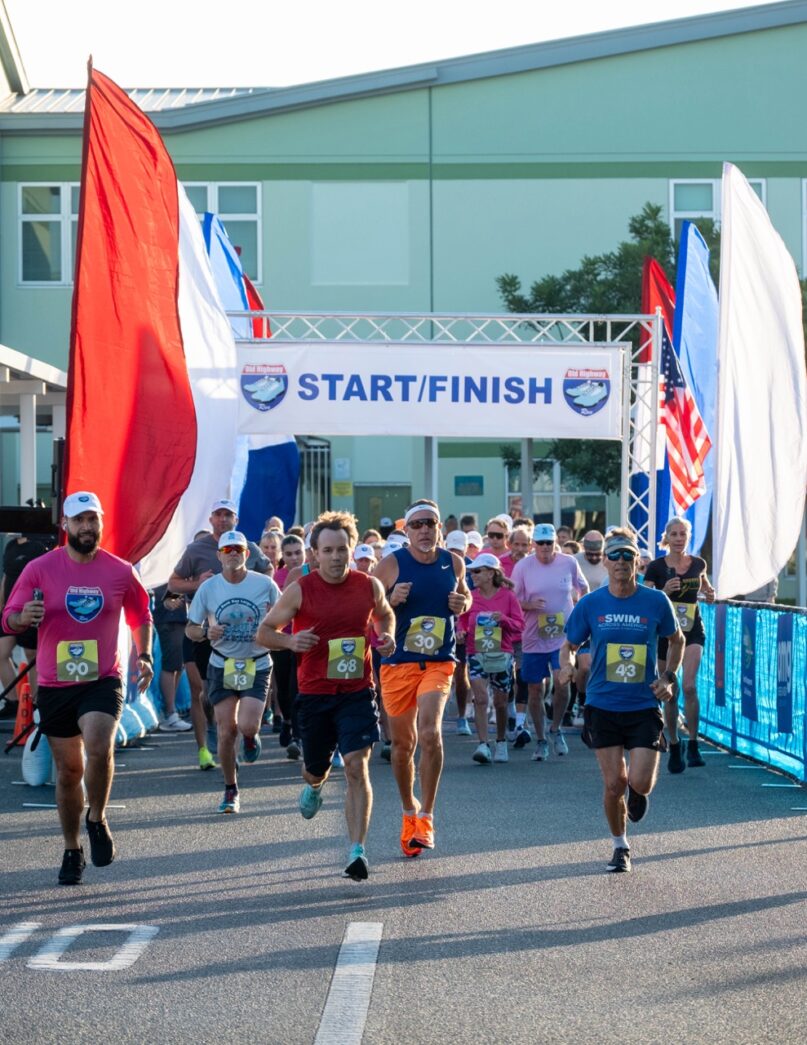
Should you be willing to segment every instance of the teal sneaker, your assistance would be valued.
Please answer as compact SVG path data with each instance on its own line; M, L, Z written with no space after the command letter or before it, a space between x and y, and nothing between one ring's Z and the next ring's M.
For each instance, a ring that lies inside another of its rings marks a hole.
M237 787L232 787L228 786L225 789L223 798L217 811L221 814L234 814L239 812L240 808L240 797Z
M260 736L257 735L251 738L243 737L243 761L249 764L256 762L261 754L262 744Z
M316 789L307 783L301 791L299 799L299 806L301 814L305 819L310 820L316 815L321 806L323 801L321 792L322 784Z
M349 862L344 872L344 876L355 881L363 881L367 879L369 871L368 863L364 846L360 844L354 844L351 848L349 855Z

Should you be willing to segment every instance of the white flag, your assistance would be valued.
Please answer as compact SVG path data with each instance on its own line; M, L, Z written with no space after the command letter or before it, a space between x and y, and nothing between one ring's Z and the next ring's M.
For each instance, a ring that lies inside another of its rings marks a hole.
M737 167L725 163L723 172L716 454L713 530L715 584L718 598L729 598L755 590L779 575L797 543L804 511L807 482L807 398L801 292L794 261L771 222L763 205Z

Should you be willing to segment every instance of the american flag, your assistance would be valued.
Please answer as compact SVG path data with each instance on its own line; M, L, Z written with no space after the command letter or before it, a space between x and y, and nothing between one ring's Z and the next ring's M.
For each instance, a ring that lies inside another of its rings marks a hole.
M659 421L666 426L667 453L670 471L672 497L676 507L683 514L706 490L703 462L712 445L704 423L682 373L678 358L672 346L665 324L663 324L662 347L660 366L660 389L661 395Z

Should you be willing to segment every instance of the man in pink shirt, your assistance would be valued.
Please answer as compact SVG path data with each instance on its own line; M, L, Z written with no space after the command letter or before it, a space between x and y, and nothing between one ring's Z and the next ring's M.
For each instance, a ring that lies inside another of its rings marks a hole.
M533 536L535 553L517 562L512 575L516 595L525 614L521 675L528 685L529 705L537 735L536 750L532 760L543 761L549 757L549 746L545 737L543 695L543 681L553 674L553 715L550 733L555 753L559 756L569 754L561 729L562 721L569 700L568 683L561 686L558 681L560 667L559 652L564 640L564 627L576 601L590 590L575 558L557 551L555 526L545 523L536 525Z
M59 884L79 884L86 863L79 836L84 800L81 778L85 778L89 808L86 819L93 865L106 867L115 857L115 846L104 815L112 784L114 738L124 699L118 651L118 635L121 611L130 627L138 656L138 690L145 691L152 678L152 626L148 594L130 564L100 548L104 511L95 493L81 491L70 495L64 501L62 523L68 543L27 564L13 589L3 613L3 626L10 632L21 632L31 626L39 629L37 660L39 683L37 706L40 713L39 731L48 738L57 771L56 798L65 845Z

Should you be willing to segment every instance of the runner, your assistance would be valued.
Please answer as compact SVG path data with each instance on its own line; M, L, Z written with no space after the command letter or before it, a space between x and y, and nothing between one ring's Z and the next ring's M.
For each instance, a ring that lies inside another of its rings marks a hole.
M632 530L615 528L604 541L609 583L579 601L566 624L566 639L561 651L560 680L566 685L573 675L573 652L584 642L591 641L592 665L584 717L583 741L596 753L604 784L604 806L614 852L606 868L610 873L631 871L630 847L626 835L627 819L638 823L647 813L650 795L656 780L660 752L666 747L659 701L672 701L677 688L676 672L682 660L684 640L668 597L636 584L639 550ZM668 669L661 677L655 674L657 639L662 636L668 639ZM626 764L625 751L629 752L629 768Z
M369 877L365 843L372 807L372 789L369 774L369 761L373 743L379 739L377 708L372 683L369 635L372 621L383 656L394 650L394 616L380 583L372 576L350 568L351 552L358 538L353 516L338 511L321 514L311 532L311 544L319 568L291 583L259 627L258 639L271 649L288 649L297 653L299 693L296 710L303 742L303 777L306 782L300 796L300 812L306 820L314 817L322 805L322 788L329 775L337 746L343 757L347 787L345 813L351 846L345 876L358 881ZM281 631L291 621L293 634Z
M674 774L682 773L686 767L703 767L705 762L699 751L698 739L699 721L699 703L697 689L697 677L705 640L705 632L697 601L701 592L707 601L714 602L715 592L706 575L707 565L704 559L688 554L686 550L691 536L691 525L685 518L673 517L667 522L660 546L668 549L667 554L651 562L645 571L644 584L662 590L672 601L685 641L683 660L683 681L684 713L688 734L688 743L678 739L679 710L677 701L665 704L664 712L669 738L668 771ZM658 644L658 665L660 674L667 668L667 641L662 637Z
M17 645L21 646L27 663L31 665L26 676L31 687L32 700L36 701L37 681L35 662L37 643L37 628L29 628L23 633L18 635L6 633L0 625L0 691L12 687L5 697L0 698L0 719L15 719L18 711L18 701L14 683L18 673L12 658L13 651ZM23 569L30 562L47 552L44 543L21 534L10 536L3 554L3 576L0 582L0 611L4 605Z
M507 762L509 757L506 737L507 707L514 690L513 656L514 642L520 639L524 625L524 618L517 598L509 588L504 586L503 572L498 559L491 553L481 553L468 569L474 582L471 608L460 617L457 625L458 635L466 636L468 665L476 705L475 718L479 744L472 757L474 761L483 764ZM491 751L488 741L488 687L492 689L497 731L495 755Z
M9 633L19 633L32 626L38 627L39 731L48 738L57 772L56 801L66 848L58 878L60 884L80 884L86 863L79 836L84 797L81 779L85 780L89 806L85 821L89 838L92 863L99 868L112 863L116 852L105 814L114 772L113 753L116 725L123 709L124 697L118 650L119 619L123 611L138 655L138 691L145 692L153 676L151 652L152 628L148 594L130 564L101 549L104 511L96 494L82 490L64 498L62 523L68 543L28 563L11 593L3 614L3 625Z
M515 671L515 684L512 696L508 706L507 735L508 741L515 742L523 732L518 746L522 747L531 740L529 733L523 726L527 716L528 706L528 687L521 674L523 655L522 639L520 634L513 645L513 652ZM499 559L505 577L510 581L516 564L528 555L531 549L534 524L529 520L516 518L508 540L508 551ZM520 720L521 730L516 726Z
M225 791L217 812L225 814L237 813L241 808L236 769L236 747L239 731L243 738L243 760L248 763L256 762L261 752L260 725L268 694L271 665L266 648L255 641L258 624L266 612L281 596L272 579L247 570L248 541L239 531L227 531L219 537L218 553L223 572L205 579L197 590L188 612L187 637L196 643L208 639L212 646L207 672L208 698L213 706L218 734L218 755L224 779Z
M396 650L383 660L381 676L392 741L392 763L403 806L401 849L406 857L415 857L424 849L434 849L434 808L443 762L441 724L455 666L454 617L471 607L471 598L465 580L465 565L459 557L439 547L440 515L436 502L421 498L406 510L404 521L410 545L384 557L374 574L389 594L391 607L396 610ZM415 750L420 745L421 802L415 798Z
M575 556L591 592L608 583L608 572L603 563L604 536L599 530L590 530L583 536L583 549ZM573 723L581 723L582 710L586 701L586 687L591 664L591 656L588 646L583 646L577 652L575 676L573 682L576 698L578 718L573 718L573 708L574 698L571 699L567 714Z
M525 613L523 640L522 676L529 686L529 706L536 732L536 750L532 760L545 761L549 756L549 746L545 737L544 680L553 674L552 723L549 733L556 756L568 755L568 748L562 730L562 724L569 700L569 686L559 681L559 651L563 643L563 629L577 599L588 592L588 586L576 560L557 551L555 526L545 523L536 525L533 538L535 553L516 564L512 577L516 595Z
M453 678L454 696L457 708L456 733L463 736L471 736L472 732L468 718L468 702L471 695L471 688L468 673L465 641L458 638L456 645L456 655L457 661ZM446 549L459 556L466 565L466 576L470 588L472 582L467 573L467 568L472 560L466 556L467 546L467 534L459 528L448 533L445 539L445 545Z

